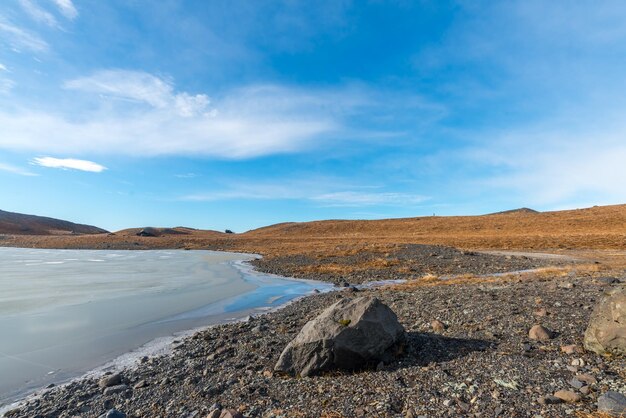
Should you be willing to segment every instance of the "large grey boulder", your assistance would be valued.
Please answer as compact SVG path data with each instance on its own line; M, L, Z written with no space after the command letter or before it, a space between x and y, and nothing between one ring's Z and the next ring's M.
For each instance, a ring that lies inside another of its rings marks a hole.
M353 370L369 365L375 365L380 362L391 358L395 350L401 346L405 339L405 331L392 310L376 298L368 297L361 297L353 299L344 298L333 304L314 319L308 322L283 351L274 369L275 371L303 376L315 375L323 371L335 368Z
M595 307L584 337L584 345L586 349L601 354L626 355L626 286L617 286L608 291Z

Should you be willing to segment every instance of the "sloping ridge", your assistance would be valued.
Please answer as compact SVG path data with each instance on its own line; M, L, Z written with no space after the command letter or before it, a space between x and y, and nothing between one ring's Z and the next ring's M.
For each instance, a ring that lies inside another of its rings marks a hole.
M580 209L546 212L538 212L525 208L477 216L434 216L373 220L333 220L277 224L246 232L244 236L252 238L271 238L275 239L308 237L313 238L370 238L375 240L385 237L399 238L448 236L452 235L465 236L515 234L519 235L546 234L558 235L569 234L626 234L626 205L613 205Z
M63 220L53 218L9 212L0 210L0 234L31 235L56 235L79 234L99 234L106 233L109 231L90 225L78 224Z

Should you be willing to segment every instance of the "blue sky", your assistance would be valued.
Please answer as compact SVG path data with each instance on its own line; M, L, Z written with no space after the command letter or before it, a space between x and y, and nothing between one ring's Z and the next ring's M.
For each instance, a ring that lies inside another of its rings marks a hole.
M523 206L549 210L626 202L626 6L625 2L494 1L280 1L4 0L0 5L0 209L58 217L115 230L132 226L187 226L241 231L277 222L336 218L361 219L431 215L480 214Z

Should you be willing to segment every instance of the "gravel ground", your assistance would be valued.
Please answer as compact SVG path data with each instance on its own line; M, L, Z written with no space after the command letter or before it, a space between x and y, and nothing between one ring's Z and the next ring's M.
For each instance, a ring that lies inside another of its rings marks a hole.
M391 248L384 253L360 250L355 254L318 257L307 255L290 255L259 259L252 263L259 271L291 277L305 278L337 283L346 282L356 284L387 279L392 275L394 279L407 279L419 277L430 273L438 275L450 275L470 273L480 275L516 271L563 264L573 263L569 260L550 260L525 256L499 255L459 250L451 247L415 244L408 244ZM338 248L338 253L342 253L342 248Z
M379 289L361 291L355 294L377 296L395 311L408 334L406 353L392 363L377 368L353 373L339 372L311 378L296 378L274 375L271 371L283 348L305 324L338 298L356 296L347 290L315 295L295 302L283 309L240 323L216 326L177 343L172 354L142 359L135 367L121 370L122 385L113 390L99 388L97 379L80 380L65 386L48 390L7 416L14 417L97 417L114 407L132 417L206 417L215 403L240 410L246 417L444 417L552 417L571 416L577 411L594 411L596 397L608 390L626 391L625 359L605 358L585 352L566 354L559 347L572 344L582 346L582 336L594 304L609 284L601 280L569 277L565 279L517 280L489 283L419 287L403 291ZM586 393L579 402L543 405L538 399L562 389ZM557 337L545 342L529 341L528 329L539 323L553 331ZM577 390L570 382L578 374L588 374L592 382ZM429 326L434 319L444 322L446 329L436 334ZM538 317L536 310L545 308L547 315Z

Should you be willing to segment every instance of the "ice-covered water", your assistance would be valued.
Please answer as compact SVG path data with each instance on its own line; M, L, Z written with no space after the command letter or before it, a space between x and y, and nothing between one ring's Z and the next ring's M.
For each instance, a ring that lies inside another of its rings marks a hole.
M48 383L58 383L82 374L158 338L168 336L181 331L226 321L253 312L275 307L317 289L325 289L327 285L317 282L302 281L255 273L242 263L256 257L252 255L205 251L164 251L50 250L0 248L0 406Z

